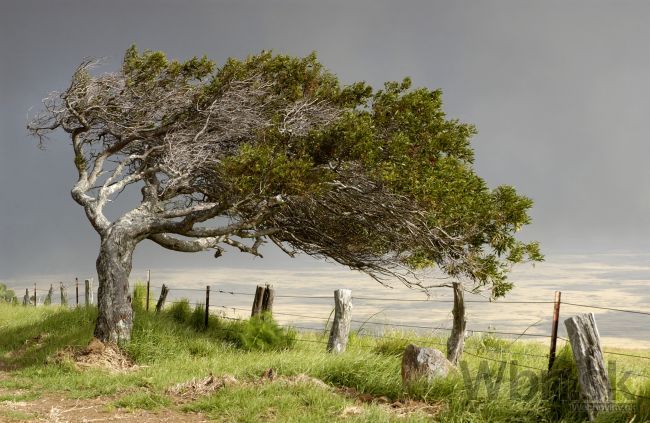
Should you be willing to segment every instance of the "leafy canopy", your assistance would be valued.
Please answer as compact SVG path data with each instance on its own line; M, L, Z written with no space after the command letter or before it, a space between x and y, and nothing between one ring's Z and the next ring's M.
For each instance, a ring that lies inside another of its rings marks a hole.
M242 60L230 58L221 68L205 57L183 61L169 60L162 52L138 51L134 46L127 50L120 73L95 77L86 64L79 68L69 89L59 98L46 103L46 113L29 126L35 136L60 127L73 135L80 180L73 194L100 233L110 226L101 218L101 206L122 187L135 182L144 184L142 213L149 213L144 237L178 251L195 251L224 242L256 255L259 244L270 239L288 253L302 252L319 257L324 257L365 272L384 283L395 276L411 286L430 287L418 279L419 269L434 268L447 276L471 281L476 289L487 286L495 297L503 296L512 286L506 279L512 264L543 259L536 242L519 242L514 234L530 221L531 200L507 185L492 189L474 172L471 140L477 129L470 125L445 116L441 91L412 87L410 79L387 83L377 91L362 81L345 86L317 60L316 54L298 58L265 51ZM96 174L86 171L105 164L102 158L115 156L125 165L112 175L117 179L125 172L123 183L105 183L95 200L78 192L91 192ZM193 225L217 217L232 222L227 228L208 230ZM169 239L169 234L196 238L195 243ZM102 146L103 153L91 155L85 146ZM234 238L256 239L250 247Z

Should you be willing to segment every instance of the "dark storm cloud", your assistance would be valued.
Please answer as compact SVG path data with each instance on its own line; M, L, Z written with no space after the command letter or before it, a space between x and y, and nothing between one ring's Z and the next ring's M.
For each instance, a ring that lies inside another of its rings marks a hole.
M419 2L343 1L331 2L279 1L2 1L0 24L0 279L27 273L92 272L98 239L68 194L75 177L68 142L62 134L54 138L44 153L24 131L27 111L51 90L64 89L76 64L85 56L108 56L110 68L117 65L124 50L133 42L142 48L166 51L170 56L182 58L206 54L221 64L228 56L244 56L267 48L300 56L316 49L322 61L345 82L363 79L378 87L384 81L411 75L416 85L443 88L447 114L478 125L479 134L475 139L477 169L491 185L510 183L535 200L534 223L521 236L540 240L548 251L630 250L647 248L650 231L650 206L646 117L650 108L650 57L647 53L649 7L647 2L543 1L473 1ZM136 265L258 265L249 258L229 253L220 264L202 254L190 256L168 253L147 245L137 250ZM274 259L273 266L294 266L306 263Z

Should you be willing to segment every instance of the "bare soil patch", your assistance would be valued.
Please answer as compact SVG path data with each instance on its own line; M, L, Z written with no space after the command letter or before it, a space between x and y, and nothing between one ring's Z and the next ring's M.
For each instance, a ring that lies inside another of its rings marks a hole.
M54 423L111 422L117 421L124 422L150 423L157 422L178 422L182 423L195 422L208 422L206 418L200 414L190 413L181 413L174 410L164 409L153 411L139 410L131 411L109 407L114 398L101 397L92 399L75 400L54 396L45 396L39 399L31 401L8 401L0 402L0 421L9 421L8 416L14 420L16 415L31 416L22 421L28 421Z

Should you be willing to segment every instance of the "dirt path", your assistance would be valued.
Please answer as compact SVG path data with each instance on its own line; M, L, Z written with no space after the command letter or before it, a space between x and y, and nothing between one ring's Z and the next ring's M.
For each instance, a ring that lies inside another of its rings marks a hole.
M46 395L40 398L32 400L6 401L0 401L0 422L36 422L59 423L104 422L135 422L142 423L165 422L208 422L204 415L191 413L183 413L170 409L161 409L154 411L139 410L131 411L110 407L115 398L109 397L102 397L91 399L69 399L53 395ZM18 396L26 392L0 388L0 397ZM0 379L4 378L0 372Z

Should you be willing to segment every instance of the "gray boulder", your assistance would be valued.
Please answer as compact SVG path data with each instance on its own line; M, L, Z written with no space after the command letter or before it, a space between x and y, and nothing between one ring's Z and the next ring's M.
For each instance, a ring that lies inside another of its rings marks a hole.
M446 377L449 373L454 372L456 368L445 356L441 351L433 348L419 347L410 343L405 349L402 360L402 380L405 385L411 382L419 380L425 380L429 382L434 379Z

